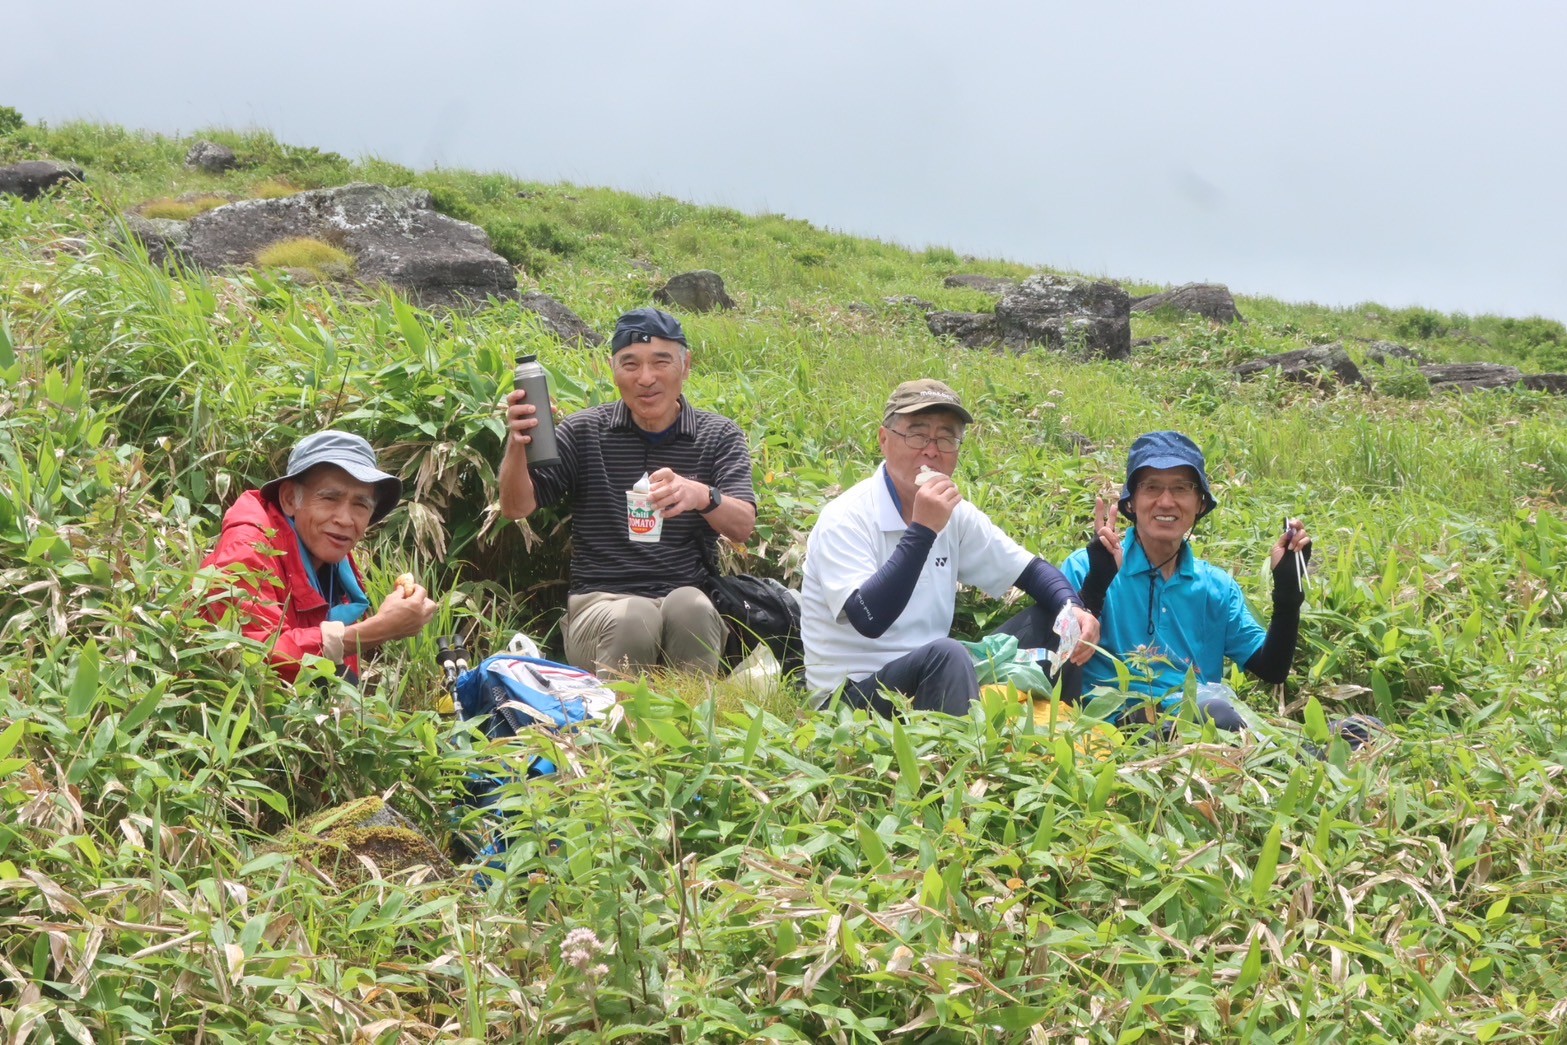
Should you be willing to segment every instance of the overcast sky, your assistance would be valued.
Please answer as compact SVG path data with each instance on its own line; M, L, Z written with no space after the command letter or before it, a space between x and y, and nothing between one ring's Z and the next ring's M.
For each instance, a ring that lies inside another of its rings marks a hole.
M75 0L10 4L0 56L0 100L33 120L96 119L167 132L260 125L287 141L426 167L436 164L616 187L786 214L845 231L1117 277L1169 282L1208 280L1289 300L1567 317L1567 3L1201 2L1156 5L1105 0L1001 3L699 2L296 0L234 5L180 0Z

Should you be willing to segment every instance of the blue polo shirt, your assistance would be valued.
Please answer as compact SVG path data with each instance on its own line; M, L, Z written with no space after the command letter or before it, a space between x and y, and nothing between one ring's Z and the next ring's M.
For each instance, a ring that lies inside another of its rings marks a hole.
M1178 703L1188 667L1194 670L1197 683L1222 681L1225 657L1243 666L1262 646L1267 634L1250 610L1240 586L1230 574L1197 558L1187 543L1182 546L1176 570L1168 580L1149 562L1132 528L1123 540L1123 566L1109 586L1101 619L1101 645L1128 665L1132 691L1163 698L1166 704ZM1084 693L1097 686L1119 687L1114 665L1105 655L1097 652L1084 667ZM1080 589L1089 569L1087 550L1078 550L1065 561L1061 572Z

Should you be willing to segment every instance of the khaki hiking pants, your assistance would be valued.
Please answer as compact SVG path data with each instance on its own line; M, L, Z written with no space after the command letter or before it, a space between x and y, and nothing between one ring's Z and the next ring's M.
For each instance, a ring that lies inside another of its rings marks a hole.
M611 593L595 592L569 596L564 626L566 659L569 663L607 678L619 675L635 675L643 669L659 665L716 674L729 630L705 593L694 587L679 587L660 599Z

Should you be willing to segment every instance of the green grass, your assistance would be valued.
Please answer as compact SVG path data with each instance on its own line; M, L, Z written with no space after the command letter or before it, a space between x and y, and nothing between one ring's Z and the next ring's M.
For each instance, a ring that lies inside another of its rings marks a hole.
M138 208L138 212L144 217L152 219L167 219L183 221L221 206L227 205L230 201L222 196L207 195L186 199L159 199L146 202Z
M950 381L979 416L957 474L964 493L1031 548L1058 561L1084 541L1094 493L1118 481L1127 445L1141 430L1176 426L1206 447L1220 504L1196 542L1266 607L1265 550L1282 514L1305 517L1318 542L1294 679L1282 692L1234 680L1268 728L1237 746L1186 723L1172 741L1134 737L1106 763L1076 757L1070 737L1042 738L1013 703L897 724L801 708L798 692L668 674L625 686L625 723L568 738L524 740L568 769L503 796L523 826L487 888L392 879L343 888L268 846L282 826L348 799L380 793L438 836L464 779L516 754L460 742L435 712L434 634L470 630L478 650L498 649L515 628L551 641L567 580L561 513L529 521L541 544L491 514L503 430L495 406L519 349L538 352L567 411L613 396L605 353L563 348L512 304L475 315L426 315L392 295L357 302L259 270L231 276L164 272L117 253L103 233L118 212L148 200L217 189L211 177L181 167L187 140L74 123L0 135L0 159L47 155L83 164L89 184L44 200L0 204L0 932L0 1027L39 1040L375 1040L589 1040L614 1028L628 1040L880 1040L1024 1040L1280 1042L1545 1041L1560 1039L1567 830L1559 776L1566 757L1567 403L1528 391L1428 396L1395 366L1369 392L1230 380L1233 363L1324 341L1401 340L1437 362L1479 358L1548 370L1560 328L1549 321L1239 300L1247 324L1221 328L1175 315L1135 316L1133 336L1166 338L1123 364L968 352L935 341L917 312L881 300L915 294L947 309L988 309L989 297L941 285L956 270L1021 278L1026 266L843 236L788 218L486 174L423 172L284 145L259 132L201 131L245 158L247 177L299 189L361 178L429 188L444 211L484 226L534 281L603 331L671 274L702 266L722 273L740 309L685 318L694 348L693 402L736 418L754 447L760 522L744 568L797 580L805 536L824 502L873 468L879 406L898 379L922 374ZM330 423L363 433L405 479L410 498L373 533L364 557L372 596L407 569L443 596L437 629L374 660L367 690L273 681L256 646L197 613L212 584L195 569L236 493L276 473L295 439ZM1374 751L1300 759L1327 719L1355 710L1395 723ZM957 630L971 638L1012 609L965 591ZM560 953L572 930L589 930L604 946L579 968ZM65 236L90 240L86 258L50 249Z
M274 199L283 198L299 193L300 189L284 178L267 178L251 186L250 191L251 198L264 199Z
M354 269L354 258L349 253L324 241L310 237L293 237L270 244L257 253L256 263L263 268L292 269L307 271L318 280L347 278Z

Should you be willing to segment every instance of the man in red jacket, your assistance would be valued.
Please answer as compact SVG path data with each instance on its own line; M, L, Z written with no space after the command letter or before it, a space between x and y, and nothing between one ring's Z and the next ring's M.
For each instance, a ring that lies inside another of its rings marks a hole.
M357 682L359 654L419 633L438 609L421 585L403 579L372 616L362 577L350 553L371 525L389 513L401 497L401 480L378 469L374 451L363 438L343 432L323 431L302 439L291 453L286 474L242 495L225 515L218 544L201 565L221 569L233 581L229 598L208 602L205 613L214 620L235 609L246 637L270 644L272 664L285 679L294 680L303 656L318 656L337 663L345 677Z

